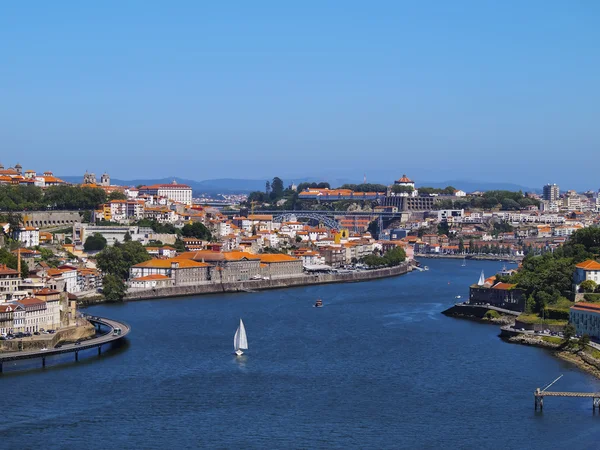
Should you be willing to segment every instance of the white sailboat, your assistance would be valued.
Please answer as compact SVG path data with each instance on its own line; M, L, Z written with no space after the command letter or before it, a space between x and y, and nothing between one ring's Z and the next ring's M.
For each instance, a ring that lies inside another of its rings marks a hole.
M463 261L461 266L464 267L467 265L466 262L466 258L467 257L463 258Z
M244 355L242 350L247 350L248 346L247 337L244 325L242 320L240 317L240 322L238 327L234 336L234 346L235 354L238 356Z

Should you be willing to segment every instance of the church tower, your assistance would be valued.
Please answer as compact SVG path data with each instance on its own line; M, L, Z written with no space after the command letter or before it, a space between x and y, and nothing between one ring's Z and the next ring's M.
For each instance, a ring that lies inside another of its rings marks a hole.
M105 172L101 177L100 181L100 185L103 186L110 186L110 176Z

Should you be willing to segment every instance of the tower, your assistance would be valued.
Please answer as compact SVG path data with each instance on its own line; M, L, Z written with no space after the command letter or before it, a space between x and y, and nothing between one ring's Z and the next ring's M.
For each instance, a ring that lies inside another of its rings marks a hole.
M94 173L88 173L87 170L86 171L83 178L83 184L93 184L93 185L97 184L96 177Z
M110 177L105 171L101 177L100 181L100 185L103 186L110 186Z
M15 170L17 171L18 175L21 175L22 173L22 167L18 162L15 166Z

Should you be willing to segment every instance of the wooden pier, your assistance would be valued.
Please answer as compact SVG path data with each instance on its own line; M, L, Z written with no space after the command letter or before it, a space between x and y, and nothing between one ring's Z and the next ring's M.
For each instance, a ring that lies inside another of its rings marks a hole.
M592 403L593 411L595 412L597 408L600 413L600 392L593 393L575 392L551 392L542 390L538 387L534 393L535 401L535 410L543 410L544 401L544 397L562 397L585 398L592 398Z

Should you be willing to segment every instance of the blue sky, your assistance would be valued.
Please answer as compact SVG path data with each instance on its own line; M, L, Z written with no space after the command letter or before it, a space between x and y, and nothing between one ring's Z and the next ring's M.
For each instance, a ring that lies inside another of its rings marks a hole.
M16 2L3 4L0 13L0 162L67 175L106 171L119 178L178 176L200 180L219 177L253 178L318 176L357 179L390 180L405 173L418 180L470 179L513 182L534 187L550 181L578 188L598 188L597 173L600 160L600 26L600 3L595 1L384 1L222 2L98 1Z

